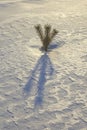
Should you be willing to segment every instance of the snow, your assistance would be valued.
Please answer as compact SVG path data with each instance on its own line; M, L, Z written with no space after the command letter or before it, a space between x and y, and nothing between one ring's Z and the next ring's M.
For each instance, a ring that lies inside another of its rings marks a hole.
M76 0L78 1L72 0L35 0L0 0L0 130L87 130L87 0ZM59 32L49 47L49 51L46 53L40 51L41 42L33 26L39 23L43 26L47 23L52 25L52 28L56 28Z

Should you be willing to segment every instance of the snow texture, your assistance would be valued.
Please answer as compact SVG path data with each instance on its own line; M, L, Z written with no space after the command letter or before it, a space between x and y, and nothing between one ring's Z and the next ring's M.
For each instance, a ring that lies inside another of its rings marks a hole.
M25 0L0 0L0 130L87 130L87 0ZM34 25L39 24L43 26L48 23L52 25L52 27L58 29L59 33L55 38L49 47L48 52L46 53L40 50L41 46L41 42L39 38L34 29Z

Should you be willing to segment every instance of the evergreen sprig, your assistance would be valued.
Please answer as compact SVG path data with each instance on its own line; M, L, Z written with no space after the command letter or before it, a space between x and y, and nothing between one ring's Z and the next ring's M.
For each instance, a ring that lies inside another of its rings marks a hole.
M53 29L52 33L51 30L51 25L47 24L44 26L45 32L45 34L43 34L43 30L40 24L39 24L35 26L36 31L38 34L40 38L43 45L44 50L47 51L49 45L52 41L53 38L57 35L58 31L55 29Z

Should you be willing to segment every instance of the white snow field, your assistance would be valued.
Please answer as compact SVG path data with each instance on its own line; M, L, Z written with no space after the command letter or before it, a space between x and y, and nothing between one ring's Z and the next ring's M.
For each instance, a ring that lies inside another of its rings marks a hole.
M87 0L0 0L0 130L87 130ZM35 24L40 24L43 26L48 23L52 25L52 28L56 28L60 33L55 37L53 41L49 47L49 51L46 53L40 51L41 42L34 28Z

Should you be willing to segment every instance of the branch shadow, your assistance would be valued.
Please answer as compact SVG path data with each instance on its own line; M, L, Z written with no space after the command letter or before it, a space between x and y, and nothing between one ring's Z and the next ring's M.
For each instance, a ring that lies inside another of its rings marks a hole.
M46 52L45 54L41 56L39 60L38 60L36 65L33 70L30 77L29 78L29 79L23 90L24 90L25 95L29 96L29 94L31 91L33 86L37 87L37 93L35 98L34 105L35 107L39 105L40 106L42 105L43 101L44 93L44 89L46 81L50 79L50 77L54 74L54 70L53 65L48 55L47 54Z
M52 43L49 45L49 49L53 49L61 47L66 43L63 41L57 41L59 42Z
M54 50L52 49L56 49L61 47L66 43L63 41L59 41L57 42L53 42L50 44L49 44L48 48L48 52ZM39 49L40 51L44 52L44 51L43 47L40 47L40 49L39 47L39 45L31 45L32 48L37 48L39 48Z

